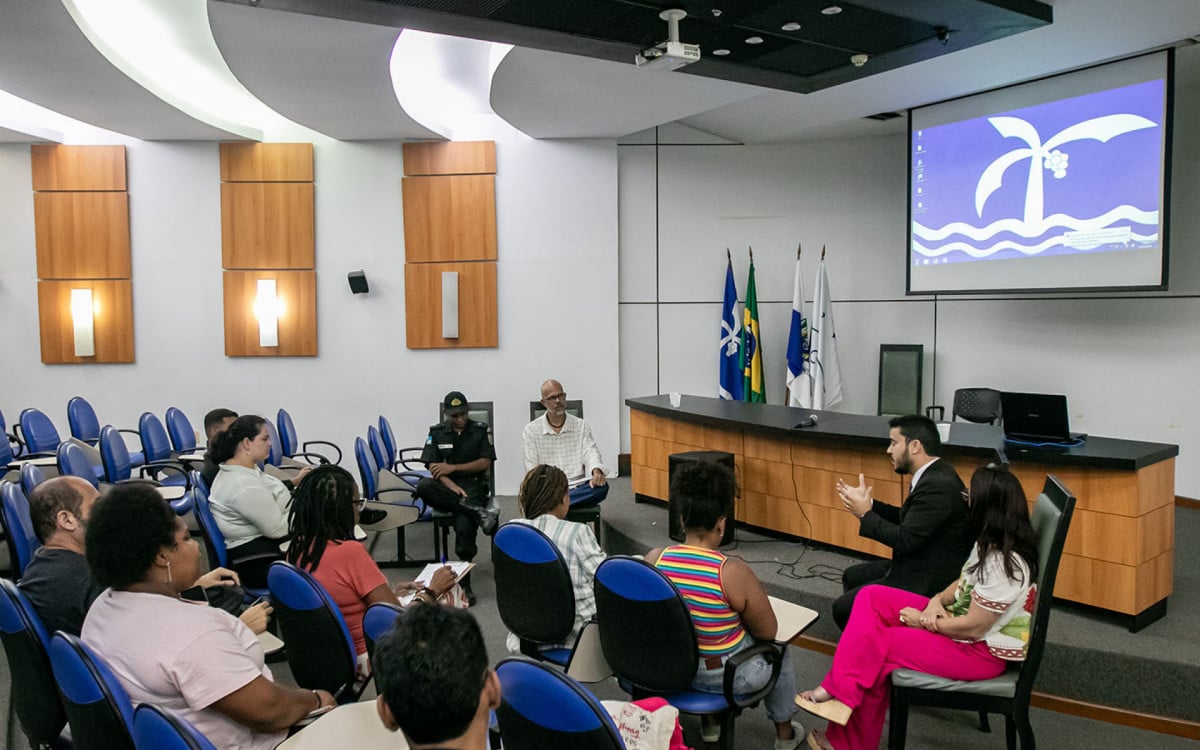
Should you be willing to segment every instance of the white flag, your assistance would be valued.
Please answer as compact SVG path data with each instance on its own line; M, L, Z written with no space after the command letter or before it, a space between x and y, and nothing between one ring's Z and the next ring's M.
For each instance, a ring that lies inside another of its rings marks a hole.
M787 350L787 386L789 394L788 406L810 406L812 388L811 373L812 369L809 362L809 324L803 313L803 286L800 259L798 250L795 270L793 304Z
M835 330L826 269L823 258L819 267L810 322L810 344L809 363L812 376L812 404L801 404L816 410L829 409L843 400L842 388Z

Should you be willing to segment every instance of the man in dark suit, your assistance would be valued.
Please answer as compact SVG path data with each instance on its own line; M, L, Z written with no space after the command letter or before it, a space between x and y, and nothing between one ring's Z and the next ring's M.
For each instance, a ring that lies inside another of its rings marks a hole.
M894 417L890 422L888 453L897 474L912 474L908 496L900 507L874 500L862 474L855 488L838 479L836 489L847 510L860 520L859 534L893 548L892 559L866 562L848 567L843 575L844 594L833 601L832 614L839 628L845 628L856 594L865 585L878 583L929 596L941 590L958 577L973 542L967 527L968 508L964 498L965 487L952 465L940 458L941 442L934 422L922 415Z

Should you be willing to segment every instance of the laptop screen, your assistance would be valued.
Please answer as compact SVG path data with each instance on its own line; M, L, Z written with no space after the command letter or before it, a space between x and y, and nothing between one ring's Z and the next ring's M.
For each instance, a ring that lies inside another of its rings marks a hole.
M1071 440L1066 395L1001 392L1001 405L1005 437L1028 439Z

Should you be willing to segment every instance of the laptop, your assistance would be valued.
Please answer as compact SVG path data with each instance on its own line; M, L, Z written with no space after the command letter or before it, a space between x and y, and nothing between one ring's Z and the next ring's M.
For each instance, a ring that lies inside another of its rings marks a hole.
M1086 434L1070 432L1066 395L1002 392L1001 397L1002 422L1006 440L1043 445L1067 445L1076 443L1086 438Z

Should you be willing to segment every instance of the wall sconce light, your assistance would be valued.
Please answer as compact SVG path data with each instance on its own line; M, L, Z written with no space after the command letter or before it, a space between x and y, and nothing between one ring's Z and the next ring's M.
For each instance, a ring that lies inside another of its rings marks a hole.
M459 296L458 273L446 271L442 273L442 338L451 339L459 339L459 309L458 304Z
M72 289L70 299L74 336L74 354L78 357L91 357L95 355L93 293L91 289Z
M283 312L282 300L277 296L276 281L272 279L258 279L257 284L257 291L253 311L259 325L259 346L264 347L278 347L278 320Z

